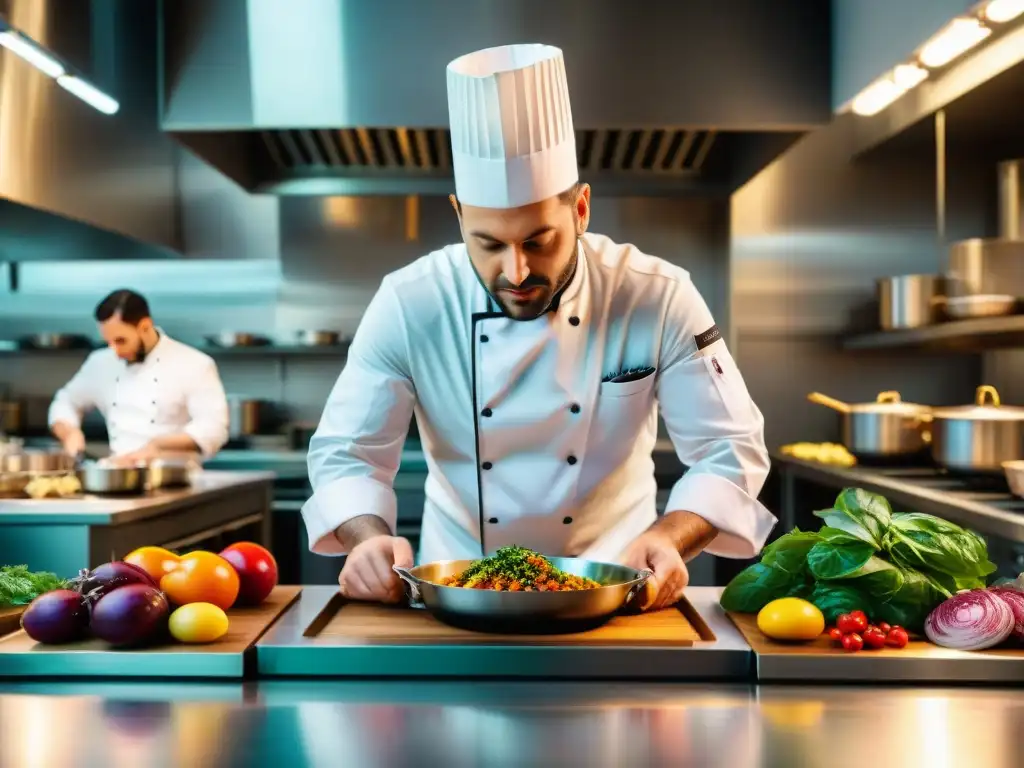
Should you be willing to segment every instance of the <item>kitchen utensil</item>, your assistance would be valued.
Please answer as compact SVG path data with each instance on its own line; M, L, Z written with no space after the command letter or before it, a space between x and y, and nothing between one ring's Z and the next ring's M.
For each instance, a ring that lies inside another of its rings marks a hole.
M142 493L145 489L147 472L145 466L121 467L107 465L97 462L84 462L76 472L85 492L97 494L129 494Z
M940 318L940 307L932 300L943 295L946 288L946 280L944 276L927 274L914 274L881 278L876 281L879 304L879 320L882 330L892 330L922 327L936 323Z
M1002 461L1002 465L1008 486L1012 494L1018 497L1024 497L1024 460Z
M191 474L198 466L194 460L180 458L161 458L149 462L146 468L146 485L148 489L153 490L162 488L185 487L191 485Z
M24 430L24 409L23 404L19 401L3 399L0 402L0 435L7 434L21 434Z
M842 442L848 451L857 457L884 457L907 456L923 451L930 439L929 418L930 410L928 406L902 401L899 392L887 391L879 394L875 402L868 403L848 404L817 392L810 392L807 397L810 401L833 409L842 414Z
M641 593L652 572L647 570L640 571L620 565L570 558L550 557L549 561L560 570L597 581L602 587L586 590L550 592L514 592L472 589L439 585L441 579L461 572L472 564L474 560L451 560L428 563L412 568L393 566L396 573L407 583L411 605L431 611L438 619L454 625L490 632L520 632L545 634L557 631L565 631L568 626L596 626L604 623Z
M22 449L18 451L0 454L0 472L65 472L73 470L75 463L74 458L62 452L33 449Z
M941 304L944 313L948 318L958 320L983 317L1004 316L1013 314L1016 310L1017 300L1015 296L995 294L987 294L983 295L968 295L943 298Z
M76 334L56 333L40 333L23 338L21 343L23 347L33 349L57 349L90 348L94 345L88 337Z
M228 398L229 410L229 437L235 439L249 435L257 434L261 429L264 419L264 401L256 399L251 399L231 394Z
M331 346L338 345L341 339L340 334L334 331L320 330L301 330L296 333L296 343L301 346Z
M225 331L214 335L206 336L205 340L212 345L225 348L248 347L263 346L269 344L269 339L265 337L250 333Z
M985 473L1003 472L1002 462L1024 458L1024 408L1002 405L997 391L993 386L983 385L976 389L976 403L972 405L932 409L931 417L931 453L936 463L949 469Z

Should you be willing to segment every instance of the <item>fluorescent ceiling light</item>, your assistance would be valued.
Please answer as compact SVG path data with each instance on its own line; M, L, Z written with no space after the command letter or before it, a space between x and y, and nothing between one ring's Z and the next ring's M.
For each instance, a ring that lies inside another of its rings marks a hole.
M1012 20L1024 12L1024 0L992 0L985 8L984 14L987 19L995 23L1003 23Z
M99 90L84 80L69 74L58 78L58 84L65 89L103 113L110 115L116 113L119 108L119 104L115 99Z
M3 30L0 34L0 44L50 77L55 78L62 76L65 72L63 65L17 33Z
M925 80L928 76L928 71L921 67L911 64L904 64L896 67L893 71L893 79L896 85L904 91L910 90Z
M955 58L979 43L991 34L991 30L975 18L957 18L925 44L921 50L919 56L920 61L928 67L935 68L943 66Z
M906 92L906 89L899 86L889 76L877 81L863 90L854 100L852 104L853 113L863 116L870 116L877 113L889 105Z

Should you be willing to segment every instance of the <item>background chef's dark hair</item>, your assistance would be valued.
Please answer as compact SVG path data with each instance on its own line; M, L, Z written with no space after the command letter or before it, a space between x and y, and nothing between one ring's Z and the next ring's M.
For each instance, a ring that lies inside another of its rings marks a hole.
M150 311L148 303L142 295L127 289L121 289L113 292L103 299L97 306L94 313L95 319L99 322L105 322L117 314L123 322L136 326L142 320L150 317Z

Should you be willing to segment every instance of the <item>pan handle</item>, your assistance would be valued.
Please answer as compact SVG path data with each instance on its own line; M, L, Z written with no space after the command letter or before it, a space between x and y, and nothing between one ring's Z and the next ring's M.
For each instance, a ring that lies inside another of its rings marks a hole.
M627 605L635 599L638 594L642 592L647 582L653 575L653 571L648 569L644 569L638 572L637 581L630 589L625 597L623 605Z
M812 392L807 395L807 399L812 402L832 409L845 414L851 411L849 404L818 392Z
M407 591L410 607L417 608L425 608L425 604L422 598L422 594L419 586L423 581L412 574L410 570L402 566L394 565L391 567L397 575L407 584Z

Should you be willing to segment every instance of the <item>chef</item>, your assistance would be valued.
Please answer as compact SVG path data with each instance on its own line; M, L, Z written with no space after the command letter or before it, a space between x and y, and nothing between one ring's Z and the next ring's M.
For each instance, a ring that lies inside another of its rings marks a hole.
M49 409L49 426L68 454L81 454L86 446L80 423L86 412L97 408L106 419L113 462L121 465L142 462L171 453L215 454L227 441L229 417L226 396L214 361L208 355L173 339L154 325L146 298L130 290L117 290L101 301L94 312L99 330L108 347L91 353L74 377L57 393Z
M339 577L341 592L354 599L397 601L402 591L391 565L412 565L410 542L396 536L396 497L392 487L411 417L415 413L428 465L419 560L478 558L506 545L654 570L647 607L661 607L678 599L688 580L685 562L704 549L720 556L748 559L760 551L776 520L757 500L769 468L760 415L711 315L685 269L589 232L591 189L580 181L563 56L557 47L530 44L480 50L449 63L447 77L456 194L450 198L465 242L436 251L385 277L367 309L309 447L308 465L314 494L302 509L313 553L348 556ZM676 452L689 471L674 485L664 516L657 516L653 456L659 407Z

